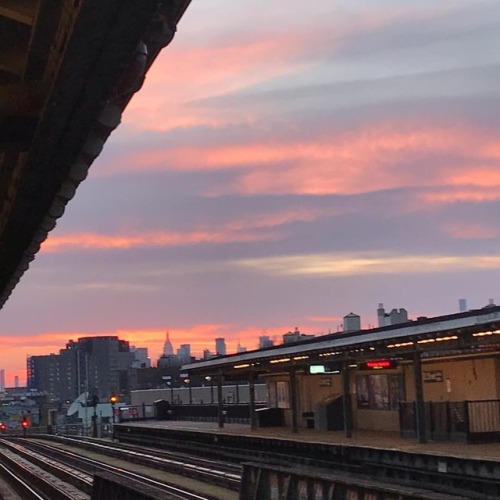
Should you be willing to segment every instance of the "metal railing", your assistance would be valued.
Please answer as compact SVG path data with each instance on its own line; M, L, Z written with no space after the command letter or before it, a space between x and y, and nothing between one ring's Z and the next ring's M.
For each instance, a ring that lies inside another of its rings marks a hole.
M456 402L446 401L428 401L424 403L425 424L427 437L431 439L438 440L479 441L486 439L500 439L500 400L479 400L475 401L460 401ZM405 437L416 437L416 419L415 402L400 402L399 414L401 435Z
M126 422L153 419L161 419L216 422L218 419L218 413L219 409L217 404L178 404L170 405L168 402L168 408L166 416L159 416L156 405L124 406L120 407L116 422ZM224 405L223 409L224 421L228 423L250 423L250 405L247 403ZM256 403L255 410L265 406L263 403Z

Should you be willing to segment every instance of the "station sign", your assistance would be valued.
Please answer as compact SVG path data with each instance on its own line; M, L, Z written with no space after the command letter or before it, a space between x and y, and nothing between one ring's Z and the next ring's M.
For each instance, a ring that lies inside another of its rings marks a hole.
M372 360L364 362L359 365L360 370L376 370L393 369L397 367L398 365L396 361L384 359L385 360Z
M341 362L334 361L336 362L328 362L321 364L313 364L309 365L309 374L336 374L340 373L342 366Z

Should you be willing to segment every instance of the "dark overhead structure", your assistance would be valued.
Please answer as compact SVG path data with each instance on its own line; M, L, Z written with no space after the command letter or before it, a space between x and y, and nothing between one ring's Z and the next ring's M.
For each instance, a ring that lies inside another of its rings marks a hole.
M323 335L312 339L263 349L214 358L185 365L182 369L201 376L222 376L230 380L247 379L251 376L283 372L288 372L291 368L308 372L311 366L317 364L327 364L339 370L347 364L360 363L366 368L390 368L390 366L380 366L380 362L389 363L393 360L413 360L416 353L426 359L443 357L449 359L456 356L490 354L498 350L500 335L500 306L491 305L478 310L432 318L420 318L415 321L367 330L352 332ZM371 362L378 366L370 366Z
M66 204L74 195L77 187L86 177L89 166L99 154L110 133L120 122L122 112L133 95L141 86L147 71L162 48L172 41L178 23L191 0L0 0L0 308L4 304L48 235L64 212Z

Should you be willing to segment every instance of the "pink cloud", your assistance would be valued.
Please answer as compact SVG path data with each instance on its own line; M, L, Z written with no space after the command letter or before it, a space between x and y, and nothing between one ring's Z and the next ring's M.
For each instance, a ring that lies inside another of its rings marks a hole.
M497 226L489 225L481 223L467 224L458 222L458 223L448 225L444 228L446 233L455 238L460 239L467 239L476 240L496 238L500 236L500 228Z
M212 33L209 26L204 28L207 35L194 45L192 40L187 36L175 40L159 57L148 73L144 87L134 98L127 108L123 121L137 129L162 131L203 124L215 125L253 120L256 116L252 109L239 110L236 116L223 110L206 109L188 104L211 97L223 95L286 75L292 76L300 69L305 69L321 62L354 38L362 37L364 33L376 32L393 23L410 19L414 22L442 15L437 8L427 13L406 7L391 9L390 13L379 10L366 13L362 16L337 15L335 26L332 30L331 18L318 19L313 23L304 23L301 18L290 30L289 18L286 24L272 23L272 27L252 26L250 30L246 28L239 32L230 29L222 30L217 25L217 32ZM183 28L188 30L189 26L185 21Z
M426 193L422 193L418 196L422 202L430 204L445 204L461 202L473 202L477 203L500 200L500 187L494 187L468 186L453 188L448 188L444 185L438 192L430 191Z
M262 213L256 212L251 215L240 217L236 220L228 222L225 226L230 229L235 230L242 230L250 228L272 228L296 222L308 222L316 220L322 217L330 215L332 211L325 209L311 209L302 207L280 211L272 213Z
M269 168L257 168L245 170L233 185L221 189L221 192L232 191L248 194L307 194L354 193L410 186L433 186L471 183L477 177L482 179L476 185L489 186L498 184L498 170L491 168L488 174L479 168L479 176L473 167L461 168L451 163L435 169L425 168L425 175L417 168L396 168L399 163L403 165L413 158L417 159L429 155L438 154L442 157L449 153L454 157L458 154L468 157L471 151L475 151L480 165L485 150L489 147L491 138L465 128L448 129L436 127L382 125L328 138L323 137L309 143L247 146L230 151L218 152L225 156L222 165L228 165L231 160L236 166L245 162L263 165L269 164ZM272 163L287 162L286 166L280 165L280 176L276 175ZM215 155L210 155L208 165L213 159Z
M179 246L208 243L217 244L231 242L273 241L280 238L279 234L271 233L254 232L242 229L242 231L223 230L183 232L155 232L136 234L108 235L96 233L82 233L57 236L50 236L42 245L42 252L56 252L79 249L122 250L141 247L145 248Z
M296 60L306 43L307 33L290 33L277 30L273 33L264 33L258 40L242 36L234 38L226 45L212 46L208 43L198 47L183 46L175 43L158 59L148 73L144 88L136 95L127 108L124 118L124 122L141 129L164 131L174 128L205 124L216 125L228 122L228 116L220 117L199 107L187 105L191 101L228 93L286 73L297 67L310 64L310 62ZM252 113L249 109L246 115L248 119L252 118ZM238 121L244 118L240 112Z

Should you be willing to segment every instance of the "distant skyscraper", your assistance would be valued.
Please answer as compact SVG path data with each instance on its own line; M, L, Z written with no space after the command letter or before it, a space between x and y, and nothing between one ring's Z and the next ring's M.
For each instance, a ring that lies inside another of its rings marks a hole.
M177 352L177 356L180 362L183 363L189 363L191 360L190 348L190 344L183 344L178 348Z
M0 369L0 390L2 393L5 389L5 371L4 369Z
M247 351L247 348L245 346L241 346L238 342L237 351L237 353L243 353Z
M459 299L459 311L462 312L466 312L467 310L467 306L466 299Z
M261 335L263 336L259 336L259 349L270 347L272 347L274 343L272 339L269 336L265 335Z
M169 356L174 355L174 351L173 346L170 340L169 336L169 332L167 330L166 335L166 340L164 344L163 353L165 356Z
M225 339L223 338L217 338L215 339L216 355L226 355L226 348Z
M15 388L18 388L19 386L19 377L16 375L14 379L14 384Z
M384 307L383 303L379 303L377 311L378 321L378 326L382 327L404 323L409 321L408 316L407 310L403 308L397 309L392 309L390 313L386 313Z
M146 348L137 347L131 346L130 351L134 353L135 357L135 361L134 361L132 366L135 368L151 368L151 361L148 356L148 349Z

